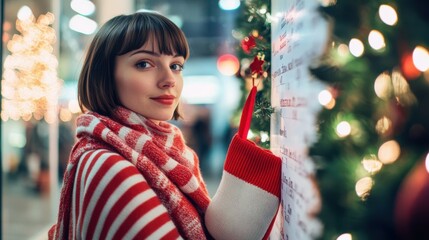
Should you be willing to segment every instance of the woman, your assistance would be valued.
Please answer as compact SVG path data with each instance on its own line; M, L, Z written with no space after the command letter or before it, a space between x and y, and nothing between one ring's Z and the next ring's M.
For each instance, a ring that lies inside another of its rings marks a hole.
M79 80L78 97L83 113L77 120L77 141L72 150L62 189L58 221L49 231L50 239L250 239L261 239L268 236L270 225L279 207L281 160L269 152L261 149L248 140L235 136L229 148L219 189L211 201L200 172L198 159L194 151L187 147L179 129L166 121L180 118L178 106L183 86L182 70L189 55L188 44L182 31L168 19L157 13L140 12L134 14L115 17L102 26L90 45Z

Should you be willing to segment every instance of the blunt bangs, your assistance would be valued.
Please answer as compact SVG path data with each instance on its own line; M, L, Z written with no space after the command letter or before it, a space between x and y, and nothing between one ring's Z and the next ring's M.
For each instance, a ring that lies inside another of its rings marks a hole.
M149 39L154 40L153 43L157 43L159 52L162 54L171 55L176 54L185 58L185 61L189 56L189 47L186 39L182 31L169 19L161 15L154 13L148 13L140 14L136 13L131 18L128 25L124 30L123 41L117 55L122 55L128 52L138 49L144 45Z

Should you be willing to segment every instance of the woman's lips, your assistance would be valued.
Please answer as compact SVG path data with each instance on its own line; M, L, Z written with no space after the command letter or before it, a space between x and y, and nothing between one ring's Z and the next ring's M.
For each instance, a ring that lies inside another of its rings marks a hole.
M174 96L166 95L165 96L161 96L152 98L152 100L153 100L164 105L172 105L174 103L175 99L175 97Z

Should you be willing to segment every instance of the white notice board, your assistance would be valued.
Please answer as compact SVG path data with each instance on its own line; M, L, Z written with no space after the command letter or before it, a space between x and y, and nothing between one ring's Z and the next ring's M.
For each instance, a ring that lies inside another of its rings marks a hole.
M313 161L308 155L309 146L317 139L317 115L322 107L318 101L318 95L325 87L321 82L310 75L309 68L312 63L321 56L326 49L328 36L328 23L317 11L319 0L272 0L272 54L271 58L272 92L271 103L275 110L271 123L271 151L282 159L282 208L279 212L271 239L303 240L316 238L321 235L323 228L316 215L320 211L321 201L317 184L314 179L314 166Z

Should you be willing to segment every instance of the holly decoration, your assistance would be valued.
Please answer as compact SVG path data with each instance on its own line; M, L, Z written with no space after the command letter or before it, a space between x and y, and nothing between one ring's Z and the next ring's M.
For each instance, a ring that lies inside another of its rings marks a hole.
M254 49L256 46L256 44L255 37L254 37L251 35L250 35L246 37L241 41L241 46L243 51L247 54L249 54L253 48Z

